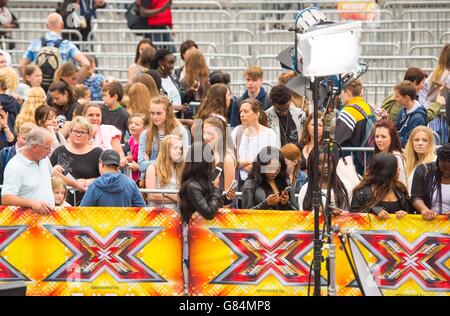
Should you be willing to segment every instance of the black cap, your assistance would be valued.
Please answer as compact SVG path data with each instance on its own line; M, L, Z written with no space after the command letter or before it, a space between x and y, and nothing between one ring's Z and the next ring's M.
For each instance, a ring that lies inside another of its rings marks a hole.
M118 153L114 150L108 149L110 150L105 150L100 156L99 161L100 161L105 165L114 165L119 166L120 164L120 157Z

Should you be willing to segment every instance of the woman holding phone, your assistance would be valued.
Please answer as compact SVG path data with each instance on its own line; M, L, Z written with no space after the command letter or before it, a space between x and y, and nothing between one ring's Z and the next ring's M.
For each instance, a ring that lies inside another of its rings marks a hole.
M254 209L289 210L294 210L299 209L295 200L295 190L291 187L289 178L286 170L287 168L284 157L281 151L274 147L269 146L262 149L258 154L254 162L250 173L242 188L243 196L242 208L247 209Z

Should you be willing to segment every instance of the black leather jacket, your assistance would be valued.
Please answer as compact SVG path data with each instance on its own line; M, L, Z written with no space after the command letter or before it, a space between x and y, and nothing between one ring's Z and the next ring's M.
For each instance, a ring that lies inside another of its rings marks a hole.
M263 188L261 187L256 188L255 193L253 195L252 184L252 180L248 179L245 182L242 188L242 207L245 209L275 210L298 210L297 203L295 197L295 191L293 187L289 191L289 201L287 205L278 204L273 206L269 206L266 200L267 196Z
M360 212L360 210L372 197L372 190L370 185L366 185L361 189L355 192L352 198L350 209L350 212ZM398 199L401 205L401 209L409 213L413 213L410 203L409 197L400 191L394 191L394 192ZM383 209L383 207L375 205L371 207L369 211L377 216Z
M182 215L184 222L188 223L191 216L196 210L202 216L206 219L210 220L213 219L218 210L218 209L222 207L224 202L226 203L229 202L224 196L223 198L222 190L218 188L214 188L212 194L209 198L205 196L204 190L202 186L196 180L192 180L189 185L187 191L187 197L179 197L182 198L187 198L191 208Z

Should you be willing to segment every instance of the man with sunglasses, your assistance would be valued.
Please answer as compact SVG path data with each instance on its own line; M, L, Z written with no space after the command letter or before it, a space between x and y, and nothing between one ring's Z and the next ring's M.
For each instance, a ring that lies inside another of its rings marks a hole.
M53 208L55 203L51 184L52 166L48 157L50 153L53 140L52 136L49 131L41 127L35 127L29 131L25 141L25 147L20 150L10 161L5 168L3 188L2 189L2 205L19 206L25 208L29 208L34 212L41 214L49 214Z
M277 136L277 148L280 148L286 144L291 143L297 143L301 136L304 122L306 119L306 115L302 110L291 103L292 93L285 85L281 84L272 87L270 94L270 98L272 105L266 112L269 122L270 128L274 130Z

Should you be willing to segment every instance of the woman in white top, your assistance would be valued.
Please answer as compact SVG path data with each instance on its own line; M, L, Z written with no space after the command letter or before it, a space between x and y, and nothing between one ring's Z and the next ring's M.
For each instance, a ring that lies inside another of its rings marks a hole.
M261 103L255 99L246 99L241 103L240 110L240 116L242 124L235 128L232 133L232 138L236 148L238 156L238 165L241 182L247 179L249 170L251 170L253 161L262 149L269 146L276 147L277 141L275 132L271 129L264 126L259 123L260 110L262 107Z
M334 154L332 154L331 179L331 204L333 208L333 212L336 216L344 211L348 211L350 207L352 188L345 180L340 178L336 171L337 164L337 160ZM319 147L319 160L318 177L322 193L322 203L325 207L327 189L328 187L328 176L330 168L328 165L328 159L323 147ZM299 210L313 211L313 189L312 182L307 182L300 190L298 199L299 205ZM314 179L314 167L313 163L314 159L308 159L307 166L308 179ZM310 153L313 154L314 147Z
M383 119L376 122L374 126L375 136L374 155L381 152L384 153L391 153L395 155L398 161L399 173L399 181L403 183L406 187L408 183L407 179L406 168L406 162L403 153L400 141L395 123L388 119Z
M432 162L436 160L435 148L434 139L432 131L429 127L423 126L416 126L412 131L405 147L406 168L406 172L408 180L408 192L411 193L412 183L414 173L418 165L422 164L426 164Z
M182 170L184 166L183 159L183 143L181 138L176 135L166 135L161 142L161 147L155 164L150 165L147 169L145 179L147 189L162 189L175 190L179 188ZM150 202L149 206L154 207L176 208L178 200L178 194L164 194L149 194L148 198Z

